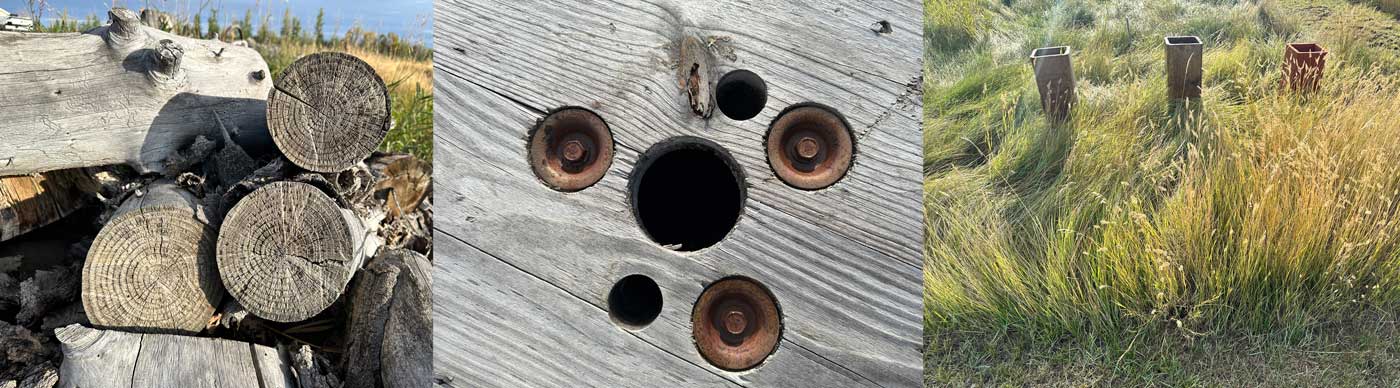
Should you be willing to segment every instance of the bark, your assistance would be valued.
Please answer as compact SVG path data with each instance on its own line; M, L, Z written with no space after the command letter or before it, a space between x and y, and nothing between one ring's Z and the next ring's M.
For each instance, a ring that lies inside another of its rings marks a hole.
M391 250L374 258L360 274L355 282L345 365L347 386L368 388L391 387L418 387L432 385L432 344L431 265L423 255L407 250Z

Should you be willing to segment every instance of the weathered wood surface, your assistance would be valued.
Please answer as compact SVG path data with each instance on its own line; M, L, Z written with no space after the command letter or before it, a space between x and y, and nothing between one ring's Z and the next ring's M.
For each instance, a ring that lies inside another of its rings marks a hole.
M341 208L318 187L306 183L282 181L265 185L240 200L229 212L220 228L217 244L217 263L219 275L227 291L254 315L271 321L290 322L311 318L332 304L345 290L355 272L362 266L366 254L373 254L378 245L368 246L365 225L352 211Z
M60 387L107 388L192 387L264 388L295 387L285 356L276 350L265 346L221 339L159 334L144 334L99 330L76 325L71 325L54 331L60 342L64 356L60 369Z
M781 3L649 1L623 4L444 0L435 4L436 161L441 211L434 291L436 370L450 386L592 385L618 386L740 385L745 386L913 386L921 383L922 232L920 102L921 4L916 1L824 1L799 6ZM678 253L651 242L634 221L628 203L628 178L642 150L681 134L711 139L726 148L744 169L748 196L739 222L722 242L698 252ZM690 331L691 308L706 284L729 275L749 276L769 286L782 308L784 329L777 351L755 370L735 373L714 368L698 355ZM858 155L847 177L827 189L810 192L790 188L773 176L762 147L767 125L782 108L808 100L840 109L856 133ZM577 193L560 193L541 185L526 162L525 135L546 110L567 105L590 107L608 122L617 146L612 168L598 184ZM712 64L716 75L740 67L762 74L769 88L767 109L753 119L736 123L719 115L699 119L669 62L686 34L725 38L734 55ZM606 296L614 282L633 273L647 274L662 287L662 314L644 330L628 331L609 321ZM869 28L888 20L893 31L884 35Z
M118 7L109 13L113 24L82 33L32 33L0 32L0 90L6 91L0 106L0 175L18 175L66 168L127 163L144 172L162 172L165 160L201 133L219 140L218 130L234 131L234 139L252 149L265 149L270 143L266 127L266 99L273 85L266 63L256 51L222 42L181 37L142 25L136 12Z
M358 273L352 289L350 324L347 337L345 364L347 387L426 387L432 385L432 340L431 278L432 264L422 255L416 252L401 249L387 251L370 260L367 266Z
M215 262L215 228L209 226L199 201L185 189L167 179L148 184L140 193L127 199L96 237L84 263L82 281L82 302L90 322L100 327L143 332L197 333L205 328L224 293Z
M70 214L87 203L97 186L92 177L80 169L54 171L41 174L0 177L0 243L47 225Z

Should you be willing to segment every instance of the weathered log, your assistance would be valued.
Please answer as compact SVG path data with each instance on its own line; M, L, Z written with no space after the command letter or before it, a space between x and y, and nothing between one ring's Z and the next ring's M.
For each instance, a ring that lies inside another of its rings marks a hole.
M284 70L277 79L275 87L268 99L267 117L269 130L280 151L297 166L316 172L338 172L362 161L375 150L388 132L391 118L388 94L383 81L367 63L351 55L333 52L323 52L302 57Z
M218 237L217 260L220 276L229 293L254 315L271 321L290 322L310 318L331 305L342 293L367 254L374 250L372 244L367 244L363 223L353 212L338 207L335 202L317 187L304 183L283 181L271 183L259 188L240 200L225 217Z
M432 385L432 348L431 265L424 256L416 252L401 249L387 251L371 260L365 269L361 270L354 283L349 332L345 365L347 387L379 388L384 387L423 387Z
M7 177L0 177L0 241L5 241L54 222L70 214L84 205L97 187L91 176L80 169L71 169L38 174Z
M286 356L274 348L229 340L161 334L146 334L99 330L75 325L54 330L61 344L64 358L59 371L61 387L111 388L162 387L260 387L264 388L297 387L290 374Z
M127 199L98 234L89 252L82 273L82 302L90 320L95 326L129 331L195 333L203 330L223 295L223 288L218 278L214 255L216 231L209 226L199 201L186 190L167 180L160 180Z
M165 159L203 133L217 140L221 122L234 130L233 137L247 148L266 151L271 143L266 131L266 99L272 85L265 60L254 50L217 41L185 38L142 25L137 13L120 7L110 10L111 24L82 33L31 34L0 31L0 46L6 49L0 60L0 89L7 93L0 105L0 175L17 175L67 168L128 163L141 172L162 171Z

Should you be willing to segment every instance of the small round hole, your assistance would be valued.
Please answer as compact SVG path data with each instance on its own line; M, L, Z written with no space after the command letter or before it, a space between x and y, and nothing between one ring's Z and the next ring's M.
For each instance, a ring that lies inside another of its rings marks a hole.
M635 218L643 230L653 241L670 249L681 251L694 251L708 247L722 240L737 223L745 197L742 172L728 152L713 142L696 137L680 137L657 143L639 159L630 181L630 200Z
M662 306L662 296L658 285L650 278L644 275L635 274L624 277L613 286L608 297L608 308L611 316L618 323L634 328L641 328L653 322L660 313Z
M717 104L723 114L733 120L747 120L756 116L762 111L766 104L767 98L767 89L765 81L758 75L752 71L740 69L731 71L722 76L716 86L716 98Z

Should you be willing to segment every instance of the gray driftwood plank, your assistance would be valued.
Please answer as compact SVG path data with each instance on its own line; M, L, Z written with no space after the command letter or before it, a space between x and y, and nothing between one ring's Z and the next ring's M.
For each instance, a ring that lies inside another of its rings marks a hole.
M60 371L61 387L114 388L159 387L225 387L229 388L258 387L265 388L294 387L286 362L277 350L264 346L220 339L158 334L146 334L99 330L76 325L72 325L55 330L65 356Z
M814 4L711 2L548 3L439 1L436 6L437 125L435 138L439 210L438 232L465 243L517 271L558 288L575 298L530 305L561 310L584 308L594 314L560 315L549 327L605 324L614 332L628 334L699 369L742 385L821 386L911 386L920 384L922 213L921 209L919 99L921 10L919 2L818 2ZM704 137L725 147L744 169L748 196L740 221L723 242L696 252L675 252L650 241L636 224L628 204L628 179L640 152L665 139L682 135ZM690 328L690 310L706 284L728 275L747 275L770 287L783 310L784 335L776 353L755 370L733 373L710 366L696 351ZM762 146L767 126L783 107L806 100L831 105L843 113L857 136L855 164L843 180L823 191L794 190L773 176ZM590 107L608 122L617 147L612 167L597 185L576 193L558 193L540 183L525 160L527 131L547 110L568 105ZM668 63L674 43L686 34L727 38L735 57L714 64L718 72L742 67L762 74L769 88L767 109L749 121L731 121L717 112L706 121L693 113ZM445 305L437 293L435 310L439 320L454 318L485 327L474 331L446 331L453 324L439 324L435 336L438 371L490 378L492 368L511 368L494 355L456 344L514 341L520 346L554 346L468 305ZM607 315L607 294L615 281L635 272L652 277L663 290L663 309L657 320L638 332L613 326ZM498 287L513 287L504 279L442 269L464 260L458 249L442 249L435 272L441 293L457 282L482 282L477 291L451 295L467 301ZM619 366L614 372L637 380L645 376ZM888 21L893 31L882 35L870 27Z
M456 239L440 238L434 241L438 252L454 252L453 261L435 263L434 311L459 313L438 313L434 327L434 370L454 387L528 387L565 386L588 387L696 386L731 387L735 385L614 327L608 320L607 313L579 300L567 292L520 271Z

